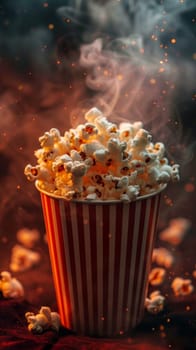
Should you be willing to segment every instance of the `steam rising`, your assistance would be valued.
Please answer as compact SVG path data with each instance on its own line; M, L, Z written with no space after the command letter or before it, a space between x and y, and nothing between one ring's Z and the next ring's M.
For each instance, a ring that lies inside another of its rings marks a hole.
M34 161L33 150L39 147L37 140L40 135L51 127L57 127L63 132L66 128L83 121L82 116L87 109L95 105L100 108L115 121L130 120L142 120L145 126L154 133L154 138L162 139L167 145L172 158L177 157L177 161L191 160L192 154L190 144L193 134L187 142L182 135L177 143L178 132L173 136L176 127L185 125L185 118L191 112L194 81L194 63L195 55L192 43L194 39L193 28L195 20L193 14L196 6L194 0L159 0L107 0L81 0L19 1L3 0L0 7L1 24L0 31L0 57L1 69L0 118L1 140L0 146L1 180L4 185L1 189L1 211L4 215L2 221L10 212L19 228L23 220L33 221L37 214L29 213L29 201L39 207L38 194L32 188L32 184L27 184L23 174L24 165ZM179 100L190 106L188 111L178 110ZM188 177L187 168L181 172ZM190 130L193 122L191 118L189 122ZM17 209L12 210L17 202Z

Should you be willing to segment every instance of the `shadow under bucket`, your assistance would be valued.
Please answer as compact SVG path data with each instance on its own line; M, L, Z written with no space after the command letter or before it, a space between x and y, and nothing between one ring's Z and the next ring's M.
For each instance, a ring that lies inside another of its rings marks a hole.
M129 332L142 320L148 284L148 277L151 266L151 260L157 225L161 193L165 186L155 193L140 197L135 201L131 202L111 201L68 201L43 191L36 186L41 194L42 205L48 241L49 251L58 306L62 324L82 335L112 337Z

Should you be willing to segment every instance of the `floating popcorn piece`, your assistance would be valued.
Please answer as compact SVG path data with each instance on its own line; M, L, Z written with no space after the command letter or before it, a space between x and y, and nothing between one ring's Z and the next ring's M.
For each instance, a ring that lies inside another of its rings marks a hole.
M34 314L33 312L26 312L25 315L26 318L28 323L28 330L35 334L40 334L44 332L44 331L51 330L58 332L60 327L61 322L60 321L60 317L58 313L56 312L52 312L50 308L46 306L42 306L38 314Z
M152 258L152 262L153 262L161 266L164 266L165 268L169 268L173 265L174 261L174 257L173 256L169 250L165 248L155 248L153 251Z
M38 264L40 261L40 254L37 252L35 252L20 245L15 245L12 250L11 260L10 267L11 271L18 272L26 271L27 270Z
M24 290L22 285L16 278L12 278L11 274L7 271L4 271L0 273L0 290L4 298L16 298L23 297L24 295Z
M193 292L194 288L190 279L185 279L178 277L176 277L173 281L171 285L171 289L172 288L175 295L178 296L183 296L191 294Z
M32 248L37 242L40 238L40 234L38 230L34 229L23 228L18 231L17 230L16 236L18 241L23 244L26 248Z
M181 243L183 239L191 225L189 220L185 218L178 218L170 220L169 225L169 226L160 233L159 238L163 241L165 241L173 245L177 245Z
M165 278L166 274L166 270L162 268L153 268L150 273L149 276L149 283L154 286L156 286L162 284Z
M145 306L148 312L153 314L157 314L163 310L165 302L165 297L160 294L160 291L155 291L150 294L149 298L146 298L145 302Z

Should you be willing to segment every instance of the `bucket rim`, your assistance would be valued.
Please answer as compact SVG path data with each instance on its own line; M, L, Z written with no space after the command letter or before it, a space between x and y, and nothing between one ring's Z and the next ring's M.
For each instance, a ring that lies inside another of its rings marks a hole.
M105 204L124 203L130 203L146 199L150 198L159 194L167 187L167 184L160 185L159 189L155 191L148 194L142 195L143 196L138 196L136 199L128 201L124 201L119 199L110 200L112 199L106 200L102 200L98 199L94 200L82 199L67 199L59 195L57 195L51 192L47 192L47 191L40 188L38 184L38 181L35 181L35 186L37 190L41 193L46 195L51 198L68 202L76 203L95 204Z

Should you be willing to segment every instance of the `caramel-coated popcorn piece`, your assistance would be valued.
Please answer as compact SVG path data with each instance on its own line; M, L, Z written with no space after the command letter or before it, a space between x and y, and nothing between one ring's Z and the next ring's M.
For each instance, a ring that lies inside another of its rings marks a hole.
M154 286L156 286L162 284L165 278L166 274L166 270L163 268L162 268L157 267L152 269L149 275L149 283Z
M172 288L175 295L178 296L183 296L191 294L193 292L194 288L190 279L185 279L178 277L176 277L173 281L171 285L171 289Z

